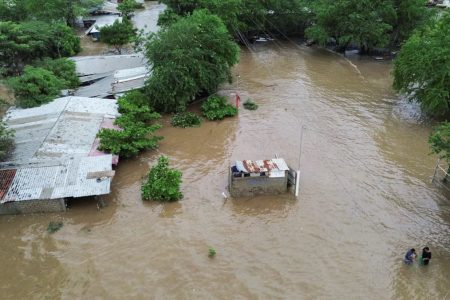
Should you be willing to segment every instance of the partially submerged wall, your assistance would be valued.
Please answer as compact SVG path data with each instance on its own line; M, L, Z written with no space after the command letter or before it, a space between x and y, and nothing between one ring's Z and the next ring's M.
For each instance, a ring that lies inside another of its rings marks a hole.
M65 199L43 199L41 200L32 200L22 201L8 202L0 205L0 215L15 214L29 214L33 213L56 212L66 212L66 203Z
M260 176L256 177L231 177L230 187L229 187L231 196L236 197L249 197L259 195L272 194L281 194L287 192L287 176L281 177L275 177Z

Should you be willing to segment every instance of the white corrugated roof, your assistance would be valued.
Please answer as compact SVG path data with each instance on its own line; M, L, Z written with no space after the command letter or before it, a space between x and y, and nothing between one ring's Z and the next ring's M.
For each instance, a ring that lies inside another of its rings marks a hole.
M81 87L74 94L78 96L89 97L106 97L110 95L115 95L115 94L137 89L144 87L146 79L150 76L151 72L149 71L147 67L139 67L135 68L118 70L111 75L104 78L87 86Z
M18 162L31 159L36 160L50 158L72 157L78 155L88 155L97 133L104 118L113 118L119 115L117 109L116 100L78 97L65 97L56 99L52 102L35 108L25 109L13 108L8 111L4 120L9 128L14 129L15 133L15 142L16 146L12 156L12 160Z
M109 171L112 169L112 155L102 155L104 156L86 157L82 157L53 165L49 165L43 162L42 165L36 164L29 167L18 168L6 194L1 201L1 203L16 201L21 201L43 199L56 199L70 197L79 197L108 194L110 191L111 178L105 178L98 180L95 178L91 179L87 179L88 173L92 172Z
M94 179L87 179L87 174L91 172L111 171L113 160L112 155L89 156L98 132L104 120L117 117L118 115L116 100L78 97L64 97L39 107L27 109L11 108L6 114L4 120L8 127L15 130L15 147L11 161L0 164L0 181L3 185L0 189L4 195L0 202L19 201L41 199L52 199L107 194L110 189L111 177L98 181ZM8 181L12 174L6 170L16 170L12 181Z
M147 65L147 61L143 54L132 54L130 55L119 55L97 56L87 56L73 57L69 59L73 60L76 64L76 70L79 75L82 76L97 74L101 74L110 72L112 73L118 70L127 69L145 66Z

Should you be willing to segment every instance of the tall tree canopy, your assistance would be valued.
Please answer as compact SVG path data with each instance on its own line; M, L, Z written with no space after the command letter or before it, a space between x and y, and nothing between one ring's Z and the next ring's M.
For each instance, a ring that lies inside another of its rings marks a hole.
M447 12L430 24L417 31L406 41L394 63L394 68L393 72L394 78L394 88L398 91L404 93L412 99L419 101L424 111L432 115L447 115L450 111L450 19L450 12Z
M393 30L391 38L391 43L394 45L399 45L410 36L413 30L425 24L431 17L434 13L434 11L426 7L425 4L428 0L393 0L393 1L397 16L393 24Z
M6 73L11 73L20 74L25 65L30 63L34 60L46 57L50 57L54 58L75 55L80 49L80 44L79 39L72 30L65 25L60 23L52 24L36 21L19 23L9 22L0 22L0 67L6 68Z
M124 19L123 22L117 20L111 25L100 28L100 39L107 44L113 46L117 50L119 54L121 54L122 48L125 44L131 43L136 36L136 30L130 20Z
M28 20L55 21L61 21L66 22L67 25L72 26L75 24L76 17L86 14L89 9L102 4L103 0L4 0L0 2L0 20L6 20L18 22Z
M164 28L156 34L151 36L146 46L146 55L153 69L152 75L146 85L146 91L154 108L166 112L182 109L196 96L203 92L210 93L215 92L219 85L227 80L231 81L231 68L238 60L239 47L230 39L230 35L221 19L205 10L196 10L193 14L181 19L171 26Z
M358 45L361 49L366 50L375 47L388 45L389 37L389 33L392 29L392 24L397 16L393 4L391 0L318 0L312 6L315 16L313 25L306 30L306 35L322 44L327 43L331 38L335 40L340 48L344 50L349 44L354 43Z
M174 20L173 13L183 16L190 14L196 9L207 9L221 18L230 32L235 35L238 30L244 34L248 33L261 32L261 33L270 31L276 35L285 34L302 34L306 24L308 12L307 5L308 0L266 0L266 1L252 0L161 0L170 8L165 13L161 15L161 23L167 24L167 21Z

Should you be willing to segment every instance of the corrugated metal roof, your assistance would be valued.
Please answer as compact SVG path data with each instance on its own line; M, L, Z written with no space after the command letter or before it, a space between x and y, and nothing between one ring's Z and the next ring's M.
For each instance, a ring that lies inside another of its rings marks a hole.
M114 118L119 115L117 111L117 105L115 100L76 97L65 97L57 99L50 103L35 108L27 109L22 109L14 108L9 110L6 115L5 120L8 127L15 130L15 140L16 146L12 156L12 161L21 161L33 159L42 159L60 157L71 157L75 155L87 155L90 151L102 122L104 118Z
M16 172L16 170L14 169L11 169L7 170L0 170L0 200L2 200L9 189L10 186L15 176Z
M114 72L118 70L127 69L145 66L147 65L147 61L143 54L131 54L129 55L117 55L95 56L87 56L73 57L69 59L73 60L76 64L76 71L80 76L84 76L96 74L102 74L110 72Z
M79 88L74 94L78 96L89 97L105 97L119 93L123 93L127 91L138 89L144 87L146 79L150 76L150 72L147 67L136 67L138 68L126 69L120 70L115 72L111 75L104 78L90 85Z
M50 103L36 108L26 109L11 108L5 116L5 121L8 127L14 129L16 133L15 138L16 146L12 155L13 161L0 163L0 190L1 202L64 198L106 194L110 191L111 178L105 178L99 181L95 179L87 179L88 173L112 170L113 161L117 161L117 157L110 155L89 156L95 141L97 134L101 127L109 126L118 114L116 100L76 97L66 97L57 99Z
M95 178L91 179L87 179L88 173L92 172L109 171L112 169L112 155L104 155L95 157L80 157L76 159L66 161L57 165L52 166L38 165L18 169L9 187L8 191L1 201L1 203L16 201L21 201L43 199L54 199L70 197L79 197L108 194L110 191L111 178L104 178L99 180Z
M250 173L256 173L272 171L285 171L290 170L283 158L277 158L279 159L264 160L260 160L254 161L250 160L236 161L236 166L238 170L243 172Z

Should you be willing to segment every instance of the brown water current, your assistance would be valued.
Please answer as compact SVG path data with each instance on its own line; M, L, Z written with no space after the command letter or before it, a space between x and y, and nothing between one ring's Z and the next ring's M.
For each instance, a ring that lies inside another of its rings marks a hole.
M112 194L104 198L108 206L98 211L95 200L73 201L68 213L0 217L0 295L4 299L337 299L450 299L450 203L442 189L430 183L436 158L429 155L427 140L431 125L421 118L417 107L402 100L391 90L390 64L366 59L347 59L327 51L278 43L257 45L254 52L242 51L239 65L234 70L243 100L250 97L261 106L255 111L240 110L239 116L219 122L205 122L200 128L172 129L167 119L162 120L165 126L159 133L165 137L158 151L146 153L135 159L121 162L113 183ZM292 195L224 200L220 193L226 190L228 167L232 160L272 158L277 153L291 165L298 166L300 157L301 181L300 195L297 200ZM142 202L140 196L141 179L160 154L168 155L172 165L183 172L183 200L177 203L163 204ZM426 245L432 249L433 259L429 266L405 266L401 258L409 247L420 249ZM52 236L45 231L50 220L62 220L65 226ZM218 253L214 259L208 258L208 247L214 247ZM237 88L236 84L224 88L225 93ZM303 142L300 148L300 129L303 125Z

